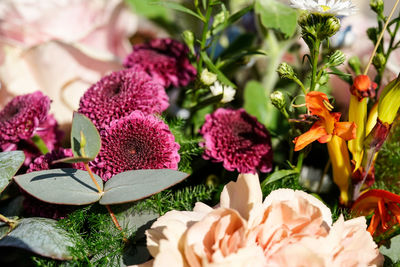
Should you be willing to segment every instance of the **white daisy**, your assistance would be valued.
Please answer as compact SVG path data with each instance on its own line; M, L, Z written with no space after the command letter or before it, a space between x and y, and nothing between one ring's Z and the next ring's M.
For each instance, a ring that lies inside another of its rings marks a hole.
M357 9L352 3L351 0L290 0L291 6L297 8L310 11L310 12L317 13L336 15L342 16L346 16L351 15L355 13Z
M221 100L222 103L227 103L233 100L236 92L236 90L230 86L224 85L222 85L219 81L215 81L215 83L211 86L210 87L211 93L215 96L222 94L223 94L223 96Z

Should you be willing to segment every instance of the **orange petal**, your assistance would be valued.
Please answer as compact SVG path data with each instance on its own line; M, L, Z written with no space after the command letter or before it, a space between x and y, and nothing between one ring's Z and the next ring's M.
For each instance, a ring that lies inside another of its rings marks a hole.
M384 200L382 199L381 198L378 202L378 211L381 219L381 223L383 230L387 230L389 226L388 225L388 221L390 218L389 214L388 214L386 209Z
M389 204L388 202L388 207L393 215L394 215L396 219L398 224L400 224L400 208L396 203L390 202Z
M357 125L353 122L336 122L335 121L333 134L338 136L345 140L350 140L356 138L356 131Z
M371 213L377 206L380 199L384 199L386 203L392 202L400 204L400 196L397 195L388 191L380 189L371 189L362 194L354 203L351 209L356 212L360 215L367 215Z
M380 220L380 218L378 214L379 214L378 210L376 209L373 216L372 217L371 222L370 220L370 224L367 230L371 235L373 235L377 228L379 224Z
M325 117L327 111L329 113L323 102L324 100L329 102L329 101L328 97L324 93L316 91L313 91L306 94L306 105L309 110L310 110L311 114L316 115L323 117Z
M310 130L299 136L295 138L293 142L295 143L295 151L298 151L302 149L314 141L324 137L324 136L328 135L328 134L325 129L320 123L316 122L310 129Z

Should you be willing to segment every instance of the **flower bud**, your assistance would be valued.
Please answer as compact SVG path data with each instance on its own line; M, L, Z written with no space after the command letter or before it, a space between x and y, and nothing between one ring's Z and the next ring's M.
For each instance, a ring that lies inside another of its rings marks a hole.
M378 42L377 41L378 32L376 28L372 27L370 28L368 28L366 33L367 33L368 38L374 43Z
M396 117L398 111L400 107L400 76L389 83L383 90L380 97L378 104L378 119L384 123L391 125Z
M271 92L270 99L271 99L271 103L280 111L286 107L286 101L285 97L281 91L276 91L272 93Z
M200 78L203 84L204 83L206 85L212 85L217 79L217 75L213 73L208 71L207 69L203 69L203 72L202 70Z
M284 62L278 66L278 67L277 71L280 77L280 78L284 78L291 79L295 78L296 76L292 67L288 64Z
M192 54L195 54L194 45L194 35L192 31L187 30L182 33L182 36L185 43L189 48Z
M350 91L352 95L357 96L359 101L366 97L375 97L377 85L376 83L371 81L369 77L366 75L359 75L355 77L353 81L353 85L351 86Z
M222 10L222 11L215 15L214 18L213 25L212 23L213 28L215 28L219 25L223 23L224 23L227 18L228 16L229 18L229 13L226 11Z
M322 35L321 38L322 39L328 38L334 35L339 31L340 27L340 22L338 18L334 17L330 17L322 28L321 35Z
M377 53L373 59L373 65L378 69L379 69L384 67L386 63L386 57L381 53Z
M361 73L361 63L358 57L356 56L354 56L349 58L348 63L351 69L358 75Z
M370 7L375 13L380 14L384 11L384 1L382 0L371 0L370 3Z
M339 51L341 50L336 50L329 58L328 64L333 67L338 66L344 63L346 58L346 57L343 52Z

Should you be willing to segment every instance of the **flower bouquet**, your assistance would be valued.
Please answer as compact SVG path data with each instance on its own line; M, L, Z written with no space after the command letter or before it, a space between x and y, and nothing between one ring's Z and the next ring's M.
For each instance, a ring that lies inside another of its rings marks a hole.
M53 1L3 0L0 5L0 265L5 266L361 266L397 266L400 262L400 82L398 57L400 44L400 15L397 8L400 1L373 0L356 4L349 0L281 0L227 1L213 0L189 1L89 0Z

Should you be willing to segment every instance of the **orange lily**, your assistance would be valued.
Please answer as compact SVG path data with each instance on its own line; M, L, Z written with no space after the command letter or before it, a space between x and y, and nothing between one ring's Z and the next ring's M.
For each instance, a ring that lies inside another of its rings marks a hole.
M317 140L321 143L326 143L331 141L334 136L337 136L345 140L350 140L355 138L356 125L352 122L339 122L341 114L339 113L333 113L329 112L334 108L329 102L328 97L323 92L313 91L306 94L306 105L311 114L319 117L318 121L314 123L310 130L294 139L295 147L295 151L299 151L312 142Z
M367 230L373 235L377 236L388 231L395 225L400 224L400 196L390 192L384 190L378 189L373 189L367 191L360 196L353 204L352 209L357 215L361 215L365 216L373 214L370 224Z
M294 139L295 147L294 151L299 151L309 144L316 140L317 140L321 143L327 143L329 153L332 165L333 173L333 179L340 189L341 192L340 197L342 203L346 204L349 199L348 193L349 181L352 172L349 155L345 141L346 140L354 139L356 135L356 126L354 122L339 122L340 117L340 113L331 113L333 106L329 103L329 99L323 92L313 91L306 94L306 105L312 116L313 115L317 115L319 120L314 123L310 130Z

